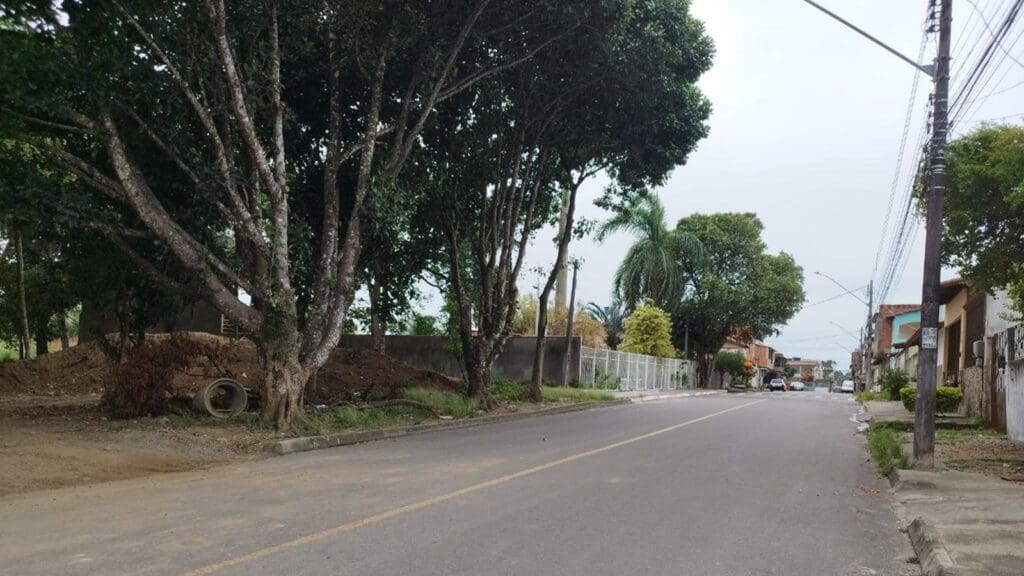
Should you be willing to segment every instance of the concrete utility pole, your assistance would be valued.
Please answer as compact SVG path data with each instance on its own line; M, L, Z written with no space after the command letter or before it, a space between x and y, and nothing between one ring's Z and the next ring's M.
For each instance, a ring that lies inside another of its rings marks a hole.
M864 368L865 378L865 383L864 390L868 390L869 386L873 384L873 361L874 335L873 308L873 280L869 283L868 292L868 310L867 323L865 333L866 357L866 364Z
M578 259L572 259L571 264L573 270L572 279L572 286L570 296L566 328L565 342L566 350L564 357L563 370L563 380L562 385L567 387L570 383L569 376L572 336L574 323L575 305L575 301L577 286L577 279L580 262Z
M941 238L943 226L943 205L946 182L946 149L948 126L948 105L952 10L952 0L940 0L938 52L936 60L935 88L933 110L933 129L931 147L930 181L927 197L926 236L922 289L921 342L919 354L913 454L914 467L920 469L934 468L934 449L937 372L940 271L941 267Z

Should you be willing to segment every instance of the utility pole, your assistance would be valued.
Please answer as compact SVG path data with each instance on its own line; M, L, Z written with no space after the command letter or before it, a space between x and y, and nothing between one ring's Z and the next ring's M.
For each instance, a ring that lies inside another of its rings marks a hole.
M868 311L867 324L865 332L866 338L866 349L865 382L864 391L868 390L869 386L873 384L873 355L874 341L873 302L873 280L869 282L868 293Z
M921 342L919 354L913 454L914 468L931 470L934 466L934 450L937 371L940 272L941 268L941 238L943 227L943 205L946 182L946 146L948 127L948 105L952 10L952 0L940 0L938 52L936 60L935 88L933 110L933 129L931 147L930 180L927 195L926 236L922 289Z
M565 345L565 351L563 369L563 380L562 385L567 387L570 383L569 378L569 372L573 328L574 324L575 304L576 291L577 287L577 278L580 262L578 259L572 259L571 264L573 271L568 313L566 326Z

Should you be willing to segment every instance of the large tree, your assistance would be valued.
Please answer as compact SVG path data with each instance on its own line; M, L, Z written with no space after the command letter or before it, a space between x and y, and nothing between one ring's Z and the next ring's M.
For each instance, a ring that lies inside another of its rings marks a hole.
M361 248L360 217L368 196L393 184L436 116L435 109L495 74L515 68L585 25L593 3L546 0L453 0L425 4L393 1L310 3L293 0L192 0L178 3L130 1L42 3L31 0L4 4L5 25L0 33L0 98L14 134L93 189L97 202L113 208L91 223L142 264L150 247L160 247L174 266L143 266L166 286L196 291L254 338L267 374L262 390L264 415L286 428L301 414L304 384L336 346L353 297ZM480 104L462 97L463 106Z
M769 254L761 237L763 225L753 213L694 214L680 220L675 230L696 237L703 245L703 254L698 256L684 254L679 261L688 284L673 316L673 338L677 348L682 348L688 331L690 348L695 352L698 361L700 385L707 386L713 358L728 340L744 343L770 336L798 311L804 300L803 271L788 253Z
M1024 315L1024 127L1003 125L982 127L950 143L948 151L948 173L944 212L943 256L946 264L960 268L963 275L974 285L984 289L1010 288L1016 310Z

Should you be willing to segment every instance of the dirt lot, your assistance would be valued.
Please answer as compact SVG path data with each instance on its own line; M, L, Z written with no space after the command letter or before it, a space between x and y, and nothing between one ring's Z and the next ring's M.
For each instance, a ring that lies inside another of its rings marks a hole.
M261 456L260 445L270 436L240 425L195 426L175 416L111 422L100 407L98 395L52 397L22 396L0 399L0 497L14 493L136 477L157 473L199 469L222 463Z
M264 444L277 436L272 430L193 417L187 413L127 420L110 420L99 402L105 387L111 380L114 367L97 346L87 344L30 361L0 364L0 497L21 492L142 476L156 473L191 470L243 459L262 457ZM337 350L306 394L310 404L326 404L370 398L385 399L408 385L452 390L458 384L443 375L422 371L370 351ZM202 335L191 335L213 345L217 351L212 357L200 359L174 377L174 390L184 399L212 378L230 376L255 391L263 376L253 344Z
M996 432L983 429L979 431L947 431L939 430L936 445L936 456L947 468L969 472L975 472L1013 482L1024 484L1024 445L1016 444Z

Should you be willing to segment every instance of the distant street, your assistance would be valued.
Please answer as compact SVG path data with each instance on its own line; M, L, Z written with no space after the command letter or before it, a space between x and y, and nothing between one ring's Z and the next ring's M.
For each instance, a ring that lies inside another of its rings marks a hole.
M905 536L897 531L884 481L878 479L849 418L857 409L849 395L809 392L694 397L620 406L257 461L194 473L172 474L94 486L28 494L0 501L0 575L288 575L578 575L851 576L915 574Z

